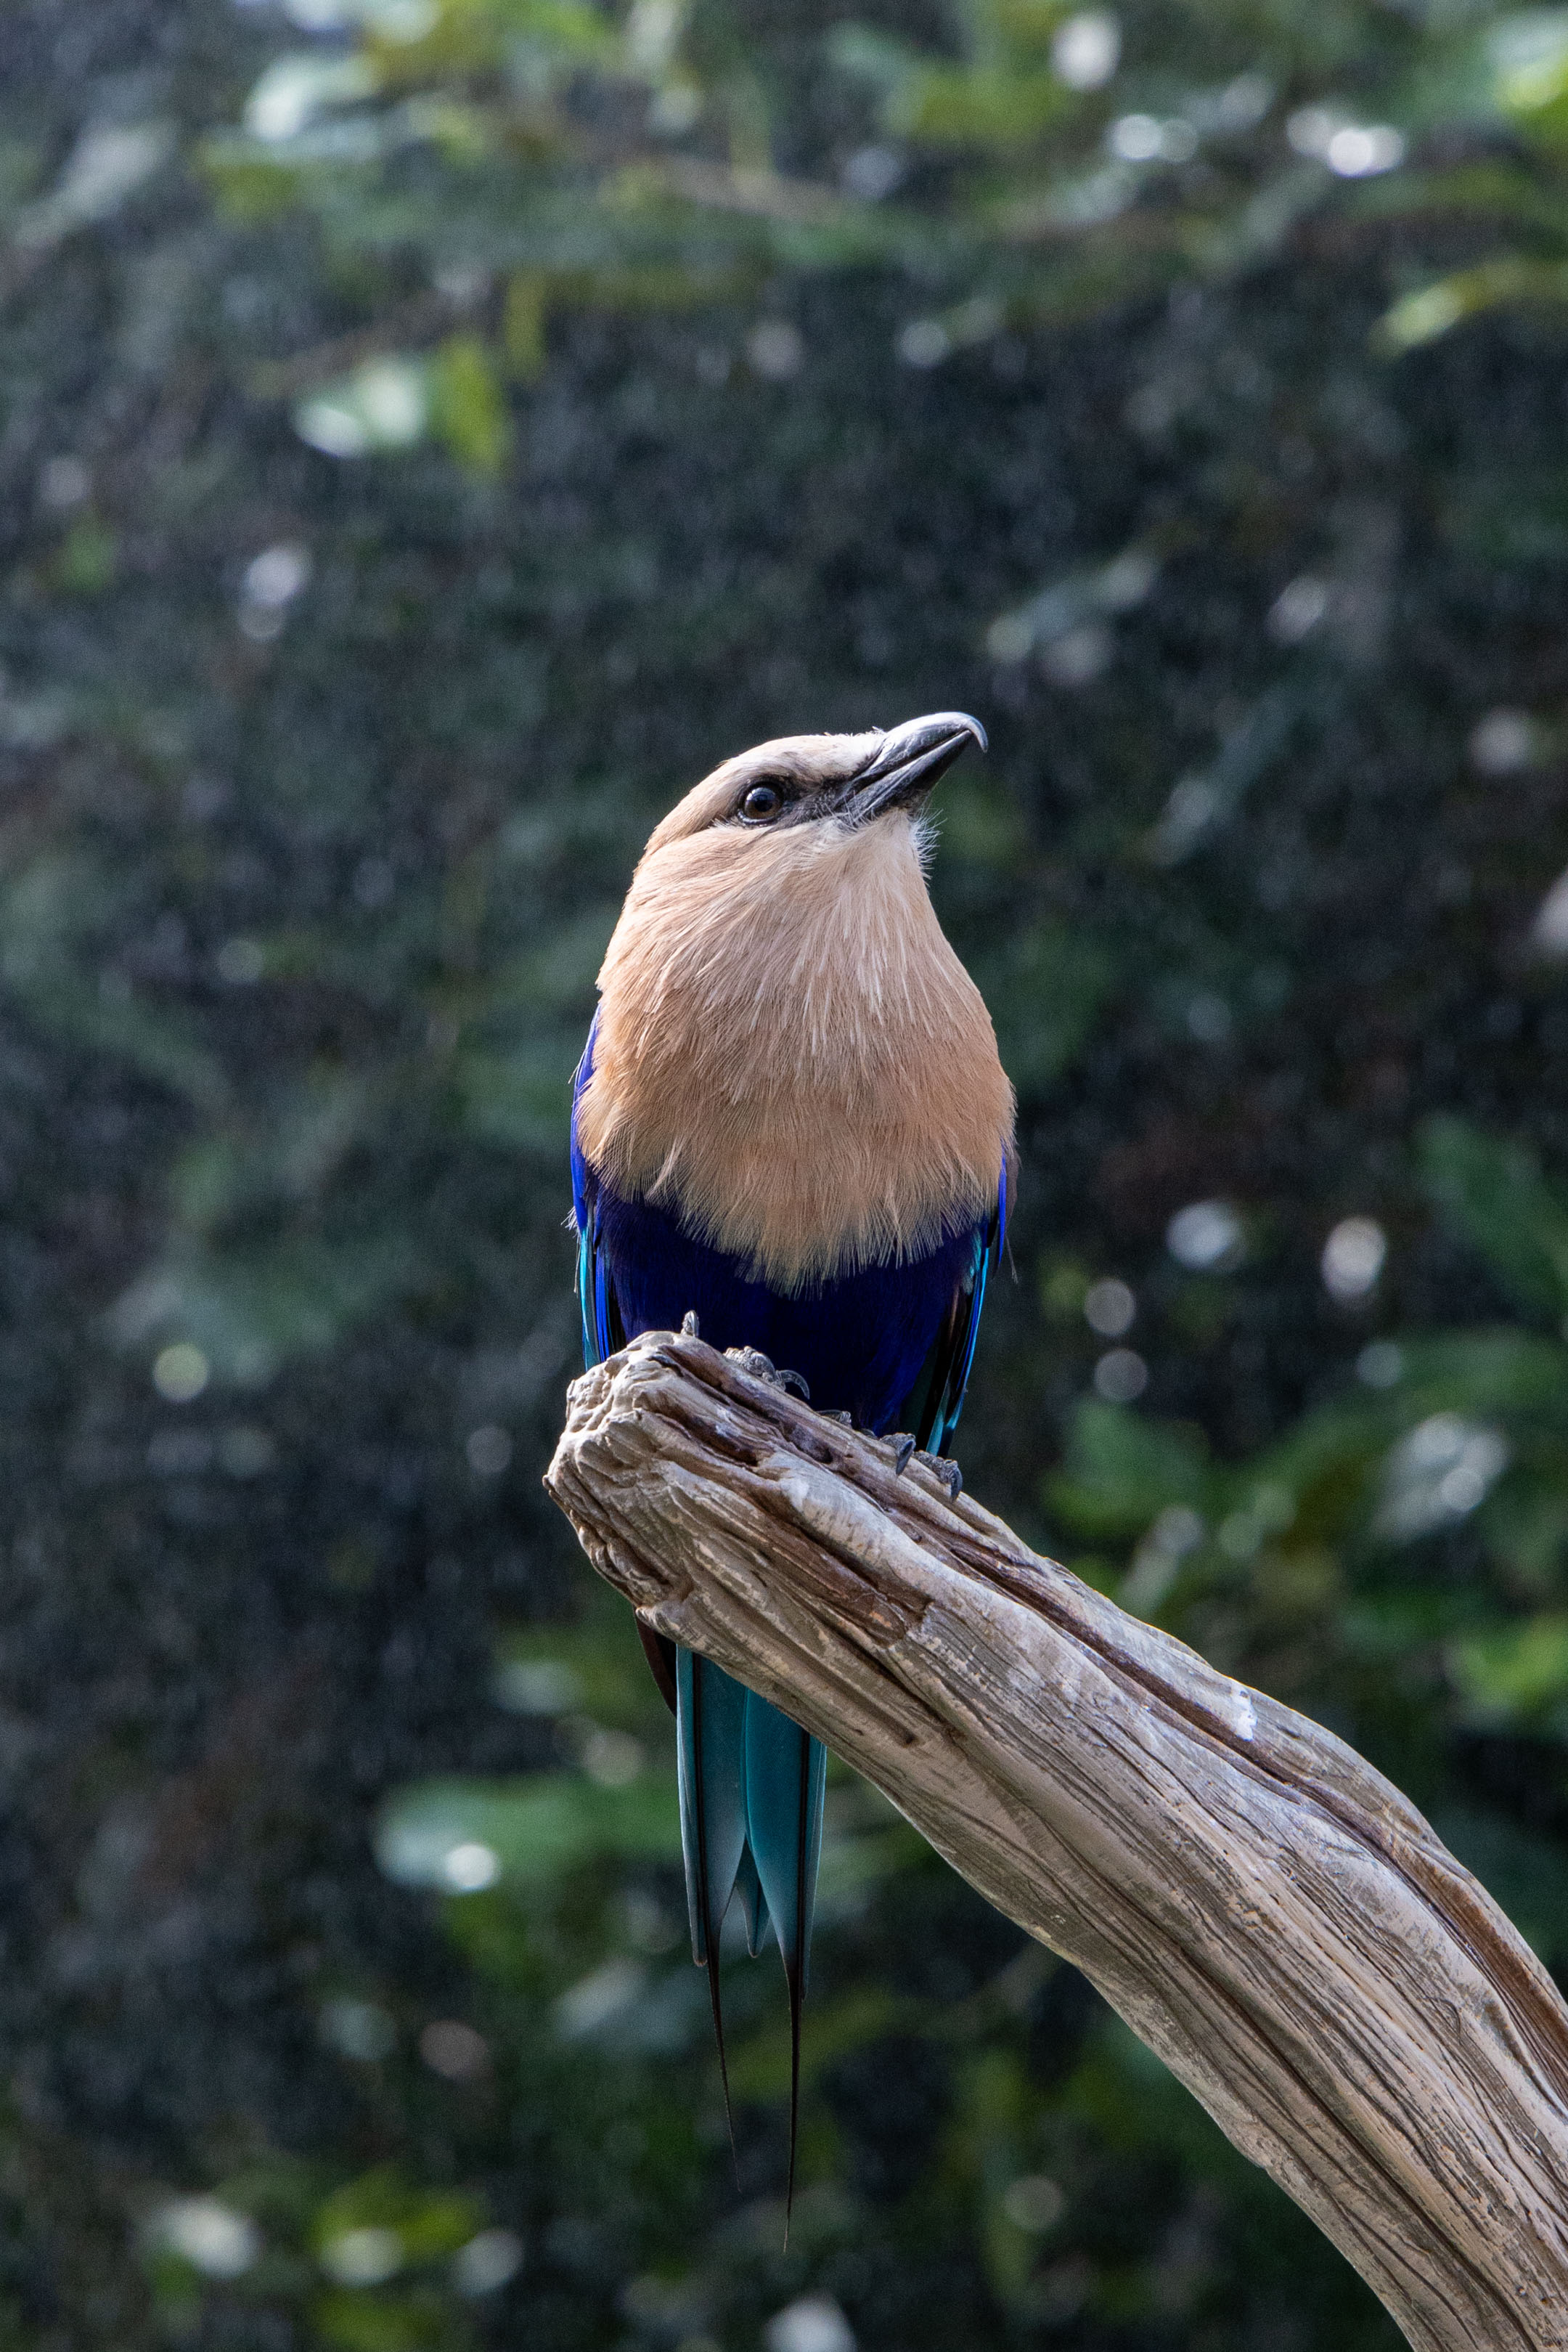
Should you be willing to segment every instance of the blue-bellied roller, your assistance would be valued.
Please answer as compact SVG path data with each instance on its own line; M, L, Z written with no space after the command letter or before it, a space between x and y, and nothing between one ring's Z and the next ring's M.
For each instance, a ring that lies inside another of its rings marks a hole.
M656 826L635 872L599 977L600 1001L574 1086L572 1168L585 1360L592 1365L645 1329L679 1328L688 1316L718 1349L750 1348L798 1377L815 1406L942 1454L964 1403L988 1275L1003 1245L1015 1107L984 1001L939 927L927 890L930 790L967 746L987 743L974 718L946 711L884 730L784 737L725 761ZM643 1645L677 1720L682 1834L694 1958L706 1969L723 2070L718 1933L737 1893L754 1957L770 1924L784 1959L791 2024L790 2186L799 2099L800 2030L821 1831L825 1751L775 1706L643 1624Z

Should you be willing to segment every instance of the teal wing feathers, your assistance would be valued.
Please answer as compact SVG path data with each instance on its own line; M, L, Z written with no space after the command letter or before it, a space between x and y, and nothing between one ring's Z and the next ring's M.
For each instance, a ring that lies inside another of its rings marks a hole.
M747 1840L783 1959L789 1995L791 2063L789 2175L786 2210L792 2206L799 2109L801 2009L806 1990L814 1901L821 1852L826 1749L781 1712L754 1694L747 1694L745 1729Z
M976 1235L971 1263L966 1279L959 1284L903 1419L923 1449L936 1454L944 1453L957 1425L962 1411L973 1362L990 1267L999 1257L1005 1240L1007 1208L1007 1171L1004 1165L998 1205L988 1226Z

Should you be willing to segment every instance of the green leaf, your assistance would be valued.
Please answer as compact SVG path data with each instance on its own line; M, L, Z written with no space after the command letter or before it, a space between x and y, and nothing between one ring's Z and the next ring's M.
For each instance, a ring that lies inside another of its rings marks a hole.
M1526 1309L1558 1318L1568 1308L1568 1204L1542 1175L1531 1150L1522 1143L1487 1137L1458 1118L1439 1118L1427 1121L1419 1139L1420 1166L1428 1193L1451 1224L1473 1242L1503 1285Z
M1378 322L1375 341L1385 352L1396 355L1433 341L1466 320L1503 307L1545 306L1555 309L1568 303L1568 263L1518 255L1501 255L1412 290L1398 299Z
M525 383L536 380L543 370L547 356L546 335L549 280L538 271L514 271L507 286L502 320L502 346L510 375Z
M454 1076L462 1124L472 1136L508 1150L559 1150L564 1147L570 1128L571 1075L582 1050L581 1036L575 1032L570 1038L548 1032L543 1036L506 1053L464 1052L455 1063Z
M830 54L840 70L869 82L879 91L883 125L891 134L943 147L970 147L1005 151L1029 145L1073 109L1073 98L1053 72L1015 52L956 65L925 57L898 38L861 26L841 26L831 35Z
M1456 1332L1403 1343L1404 1370L1401 1390L1409 1417L1416 1419L1435 1411L1455 1411L1512 1417L1540 1414L1559 1424L1568 1410L1568 1352L1558 1343L1528 1331L1507 1328Z
M217 1378L247 1386L262 1384L292 1357L320 1352L417 1278L420 1262L405 1231L398 1230L335 1244L313 1236L292 1237L270 1247L225 1255L200 1249L169 1256L136 1278L111 1310L110 1330L120 1344L130 1349L168 1339L191 1341L200 1348Z
M486 478L497 478L504 469L512 445L511 423L506 399L487 346L476 335L461 334L449 337L440 347L430 365L431 413L434 431L466 471Z
M808 2086L842 2058L894 2032L918 2029L927 2021L915 2003L883 1985L869 1984L813 2008L811 2032L801 2054L801 2084ZM731 2095L739 2099L762 2101L788 2096L790 2079L790 2049L781 2017L766 2031L734 2046L729 2053L728 2068Z
M1092 1399L1081 1402L1072 1419L1063 1474L1048 1485L1049 1503L1072 1525L1092 1535L1132 1537L1143 1531L1163 1509L1177 1504L1202 1511L1211 1501L1212 1478L1199 1432L1144 1419L1127 1409Z
M511 1629L499 1640L495 1690L498 1702L520 1713L550 1716L582 1711L598 1724L640 1733L668 1725L668 1712L653 1683L623 1601L607 1587L598 1585L580 1622Z
M1504 1722L1538 1716L1568 1697L1568 1615L1553 1612L1453 1643L1448 1656L1456 1685L1470 1711L1483 1721Z
M77 519L68 530L49 567L50 584L63 595L89 598L102 595L114 583L119 565L119 546L115 533L89 512Z
M1443 525L1446 534L1459 549L1497 565L1560 566L1568 556L1568 473L1560 468L1525 470L1517 468L1508 472L1466 472L1444 500Z
M1019 1091L1043 1089L1061 1076L1082 1049L1114 984L1117 971L1110 952L1097 941L1060 923L1041 922L1024 929L998 951L974 960L975 975L992 1012L1003 1064Z
M1294 1515L1290 1524L1300 1538L1338 1538L1361 1517L1371 1494L1371 1479L1397 1425L1394 1409L1385 1401L1355 1396L1333 1402L1304 1417L1275 1444L1250 1460L1237 1478L1244 1495L1249 1486L1270 1487L1291 1498Z
M402 1884L462 1891L460 1872L455 1875L449 1858L461 1848L477 1848L494 1858L495 1873L477 1881L488 1885L495 1874L517 1885L549 1883L586 1864L610 1857L670 1861L681 1853L674 1775L647 1773L627 1787L604 1787L575 1775L545 1772L507 1783L443 1780L416 1783L396 1793L383 1807L376 1834L377 1857L386 1874Z
M1539 8L1506 16L1488 29L1486 47L1492 75L1491 98L1500 110L1512 117L1522 130L1549 140L1561 140L1568 129L1568 8Z
M338 2290L318 2296L310 2313L318 2341L344 2352L441 2352L469 2340L469 2331L446 2298L432 2290L408 2294Z
M398 2237L405 2262L413 2263L439 2260L459 2249L485 2225L485 2211L476 2198L459 2191L440 2192L410 2186L394 2166L381 2166L336 2189L320 2203L313 2221L312 2238L319 2250L353 2231L370 2229L391 2231Z

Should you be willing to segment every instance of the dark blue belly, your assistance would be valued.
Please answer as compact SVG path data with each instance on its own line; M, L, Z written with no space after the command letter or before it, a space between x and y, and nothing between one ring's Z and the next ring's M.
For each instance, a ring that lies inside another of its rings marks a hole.
M858 1425L876 1431L901 1426L900 1418L956 1295L974 1266L979 1227L970 1223L953 1232L926 1257L826 1280L796 1296L784 1296L746 1276L743 1261L691 1238L667 1212L643 1202L628 1202L596 1186L599 1236L628 1339L647 1329L678 1329L685 1312L695 1311L703 1339L721 1349L748 1344L805 1377L818 1409L850 1412Z

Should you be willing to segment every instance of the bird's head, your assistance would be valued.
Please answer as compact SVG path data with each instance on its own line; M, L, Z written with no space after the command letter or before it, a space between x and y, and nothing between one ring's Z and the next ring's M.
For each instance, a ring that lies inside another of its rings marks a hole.
M889 730L844 735L815 734L776 739L727 760L693 788L654 830L645 853L650 859L676 844L721 832L724 840L708 845L728 863L744 859L748 845L791 831L803 849L802 832L819 828L837 841L894 814L918 818L934 785L970 743L987 749L986 732L976 719L961 712L943 712L916 719Z
M983 999L942 932L925 885L922 817L932 787L968 744L987 742L975 719L947 711L866 733L780 738L729 760L690 791L651 835L603 961L593 1071L577 1102L577 1139L588 1162L623 1196L673 1203L692 1230L744 1258L777 1286L931 1248L957 1219L988 1211L1012 1131L1013 1102Z

